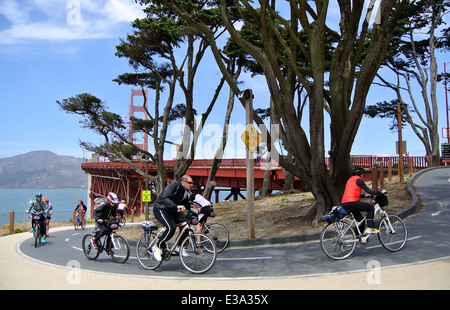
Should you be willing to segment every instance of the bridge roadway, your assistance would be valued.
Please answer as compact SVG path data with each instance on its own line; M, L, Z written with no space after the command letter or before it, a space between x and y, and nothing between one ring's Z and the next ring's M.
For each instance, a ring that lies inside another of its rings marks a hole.
M116 264L103 252L95 262L86 259L81 249L81 241L84 234L90 232L92 228L76 232L72 229L55 229L44 246L35 249L31 238L22 237L16 246L17 254L7 262L0 256L2 278L8 277L15 269L16 275L24 271L21 266L29 264L31 259L36 270L50 270L41 273L43 280L48 275L50 287L61 288L86 288L101 279L120 279L115 288L134 288L138 284L142 288L152 289L168 287L181 289L187 285L184 280L193 280L197 289L207 288L226 289L297 289L328 288L413 289L426 289L431 288L450 289L450 242L448 226L450 219L450 204L448 200L448 189L450 185L450 168L430 168L415 175L409 186L414 185L416 191L424 203L423 211L406 219L408 230L408 242L402 251L394 253L386 251L379 243L377 238L372 237L368 245L356 250L350 258L342 261L334 261L326 257L320 247L318 240L303 242L259 246L231 247L218 255L217 262L209 272L201 275L194 275L184 269L178 257L174 257L154 271L145 270L140 267L135 254L135 246L132 246L130 259L124 264ZM18 284L1 282L0 288L16 288ZM33 287L32 283L22 282L23 288ZM411 206L417 203L414 192ZM0 245L4 240L15 235L0 238Z

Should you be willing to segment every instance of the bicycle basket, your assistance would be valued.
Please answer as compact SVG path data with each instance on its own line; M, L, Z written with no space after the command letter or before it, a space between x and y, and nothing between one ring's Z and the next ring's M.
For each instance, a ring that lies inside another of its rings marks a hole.
M380 207L383 207L388 205L388 199L386 195L382 194L381 194L379 195L378 195L374 198L375 202L379 204Z
M346 216L349 213L341 206L334 206L329 213L322 217L322 219L328 223L332 223L337 222Z
M154 222L150 221L144 221L141 225L143 230L148 230L150 231L157 230L157 227Z
M109 228L111 230L115 230L119 228L120 227L117 221L113 220L115 221L108 221L107 224L107 228Z
M198 217L195 215L189 212L186 216L186 221L188 224L197 225L198 221Z

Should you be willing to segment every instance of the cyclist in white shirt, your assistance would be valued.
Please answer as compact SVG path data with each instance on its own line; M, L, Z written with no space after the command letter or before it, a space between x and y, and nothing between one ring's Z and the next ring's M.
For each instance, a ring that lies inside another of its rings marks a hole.
M190 212L198 215L198 223L196 227L196 232L202 232L203 225L206 221L208 216L214 217L215 215L213 208L212 203L204 197L198 193L198 189L193 185L189 194L189 199L191 202L191 207Z
M117 209L117 213L122 217L124 216L124 212L127 207L127 205L125 201L126 200L121 200L121 201L118 206Z

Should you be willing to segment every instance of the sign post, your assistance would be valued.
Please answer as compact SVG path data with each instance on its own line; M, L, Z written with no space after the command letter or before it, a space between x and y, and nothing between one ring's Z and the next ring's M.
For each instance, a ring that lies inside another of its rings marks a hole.
M446 67L450 62L446 62L448 63L444 63L444 85L445 89L446 107L446 108L447 128L446 126L447 134L447 143L450 143L450 136L448 133L450 127L449 120L449 114L448 97L447 78ZM445 138L444 136L443 138Z
M246 123L247 127L241 137L247 147L246 154L246 176L247 198L247 210L248 232L248 237L252 239L255 238L255 222L254 203L255 199L254 194L255 189L254 184L254 163L253 152L261 140L260 136L253 124L253 95L251 89L247 89L239 94L238 99L245 99L246 117Z
M398 142L399 154L399 158L398 167L399 173L400 183L403 183L404 176L403 165L403 143L402 136L402 117L401 110L400 101L397 102L398 114L398 138L399 144Z

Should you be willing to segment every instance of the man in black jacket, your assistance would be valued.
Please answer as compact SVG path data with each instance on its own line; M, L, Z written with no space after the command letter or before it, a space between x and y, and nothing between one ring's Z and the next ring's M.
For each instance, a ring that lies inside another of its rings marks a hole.
M180 181L177 181L170 184L160 193L154 203L153 212L156 219L163 225L165 229L157 245L153 247L152 251L156 260L161 260L161 249L166 249L166 240L170 240L174 234L177 224L186 225L186 220L183 212L187 209L190 209L190 205L188 193L193 183L192 178L185 174ZM180 241L184 240L180 237Z

